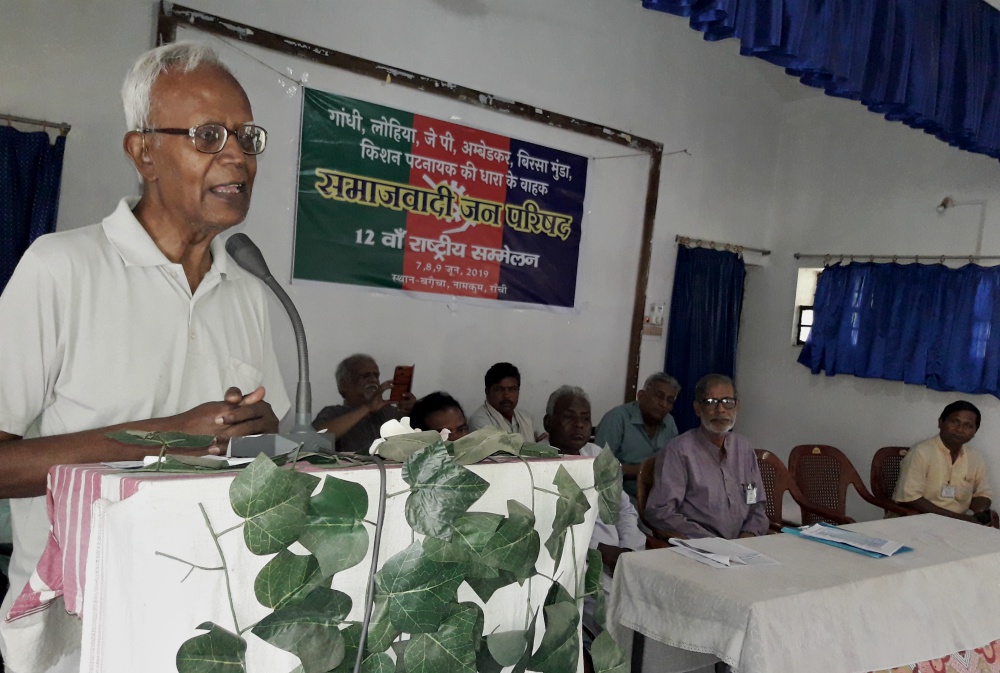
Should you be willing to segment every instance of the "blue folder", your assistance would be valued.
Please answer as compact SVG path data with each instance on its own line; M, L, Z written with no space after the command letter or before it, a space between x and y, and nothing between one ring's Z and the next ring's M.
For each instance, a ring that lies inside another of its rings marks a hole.
M876 552L860 549L844 543L828 540L811 537L802 535L801 529L793 527L783 527L782 532L791 534L808 540L825 544L843 549L874 558L887 558L887 555ZM892 555L912 551L912 547L903 546ZM820 525L833 528L838 527L821 521Z

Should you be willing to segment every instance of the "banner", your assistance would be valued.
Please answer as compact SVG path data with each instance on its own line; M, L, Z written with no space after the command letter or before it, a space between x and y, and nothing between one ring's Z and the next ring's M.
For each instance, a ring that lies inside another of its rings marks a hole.
M585 157L445 121L306 88L304 98L293 274L294 278L561 307L573 307L587 170Z

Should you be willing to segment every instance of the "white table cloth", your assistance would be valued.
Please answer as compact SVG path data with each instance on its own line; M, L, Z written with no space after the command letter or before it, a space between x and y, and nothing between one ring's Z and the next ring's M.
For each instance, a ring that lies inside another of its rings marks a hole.
M719 657L741 673L857 673L900 666L978 647L1000 638L1000 531L932 514L854 524L846 527L901 542L915 550L879 560L790 535L774 535L739 541L779 561L782 565L714 569L665 549L623 556L617 564L608 616L610 631L627 648L634 630L658 642L647 642L644 670L674 673L695 670Z
M74 578L65 585L48 586L35 608L12 622L35 641L21 646L69 651L81 648L79 636L46 627L51 615L65 621L64 605L74 604L82 619L82 673L141 671L145 673L176 672L175 655L182 642L200 633L195 627L208 620L235 631L222 572L195 570L187 577L190 567L163 554L205 567L219 566L219 556L198 505L203 503L216 533L242 523L229 504L229 486L235 474L162 475L113 472L89 466L60 466L65 483L91 483L92 489L61 489L54 511L70 510L41 565L60 569L42 574L49 578ZM566 457L559 459L474 464L467 467L492 483L488 491L470 510L506 514L509 498L536 509L536 528L544 544L550 532L557 498L532 488L531 470L535 486L554 491L553 479L559 466L564 466L583 489L593 486L593 458ZM271 612L255 601L253 580L270 556L255 556L246 549L240 528L220 538L231 574L237 616L241 629L256 622ZM524 628L527 606L540 607L550 584L537 578L498 590L486 606L486 631ZM590 535L597 512L595 489L584 491L591 506L584 522L567 535L559 581L571 588L574 566L583 574ZM404 519L405 494L388 500L379 565L411 544L415 537ZM299 659L256 638L246 631L248 673L291 671ZM333 587L349 594L354 601L349 620L361 620L371 550L363 562L334 576ZM328 471L341 479L362 483L369 495L368 520L376 519L379 470L366 466ZM406 490L399 465L387 465L387 493ZM536 568L551 577L554 564L542 548ZM483 604L466 585L460 586L458 598Z

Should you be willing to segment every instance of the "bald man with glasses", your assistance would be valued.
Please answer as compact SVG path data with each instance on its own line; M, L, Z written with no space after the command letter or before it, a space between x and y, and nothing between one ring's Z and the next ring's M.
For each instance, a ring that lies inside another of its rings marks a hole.
M719 374L708 374L696 384L694 408L701 425L671 440L657 455L655 483L647 501L645 514L653 526L670 531L687 538L719 537L728 539L761 535L767 533L768 521L765 509L765 495L755 455L746 438L731 431L736 421L739 404L735 386L729 377Z
M123 149L142 180L141 197L122 199L113 213L99 223L42 236L26 251L0 299L0 497L11 499L14 548L2 617L24 588L44 549L49 528L46 506L46 477L52 465L141 459L159 448L119 443L106 435L113 430L177 431L216 437L211 448L178 453L222 453L230 437L277 431L278 420L290 406L273 349L264 285L230 260L218 235L241 223L248 214L259 154L265 150L267 134L254 120L246 92L212 50L196 43L177 41L143 54L127 77L122 90L126 121ZM0 641L7 670L79 671L79 619L54 607L43 625L32 626L33 615L0 624Z

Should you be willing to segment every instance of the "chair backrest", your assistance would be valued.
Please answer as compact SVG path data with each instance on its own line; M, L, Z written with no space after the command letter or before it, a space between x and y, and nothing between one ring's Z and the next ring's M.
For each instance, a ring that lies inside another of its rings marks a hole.
M655 464L656 455L647 458L641 465L637 479L637 507L640 518L645 525L651 529L653 528L646 519L645 512L646 505L649 494L653 487L656 473Z
M800 507L800 523L813 523L821 521L837 525L853 522L850 518L831 512L821 511L814 503L810 503L800 490L791 474L779 457L768 451L760 449L754 449L766 496L765 509L770 522L771 531L780 532L783 526L796 524L785 519L782 512L784 496L787 492Z
M770 521L772 530L777 526L779 530L784 520L782 513L783 498L784 494L794 483L787 469L779 458L771 452L760 449L754 449L766 496L765 511Z
M879 449L872 458L870 476L871 493L877 498L891 500L900 472L900 464L910 448L899 446L888 446Z
M848 486L853 485L863 499L870 502L874 500L857 471L846 456L837 448L827 445L806 444L793 447L789 457L789 470L803 495L809 501L842 515L846 515L846 495ZM803 512L804 523L809 524L822 520L809 512Z

